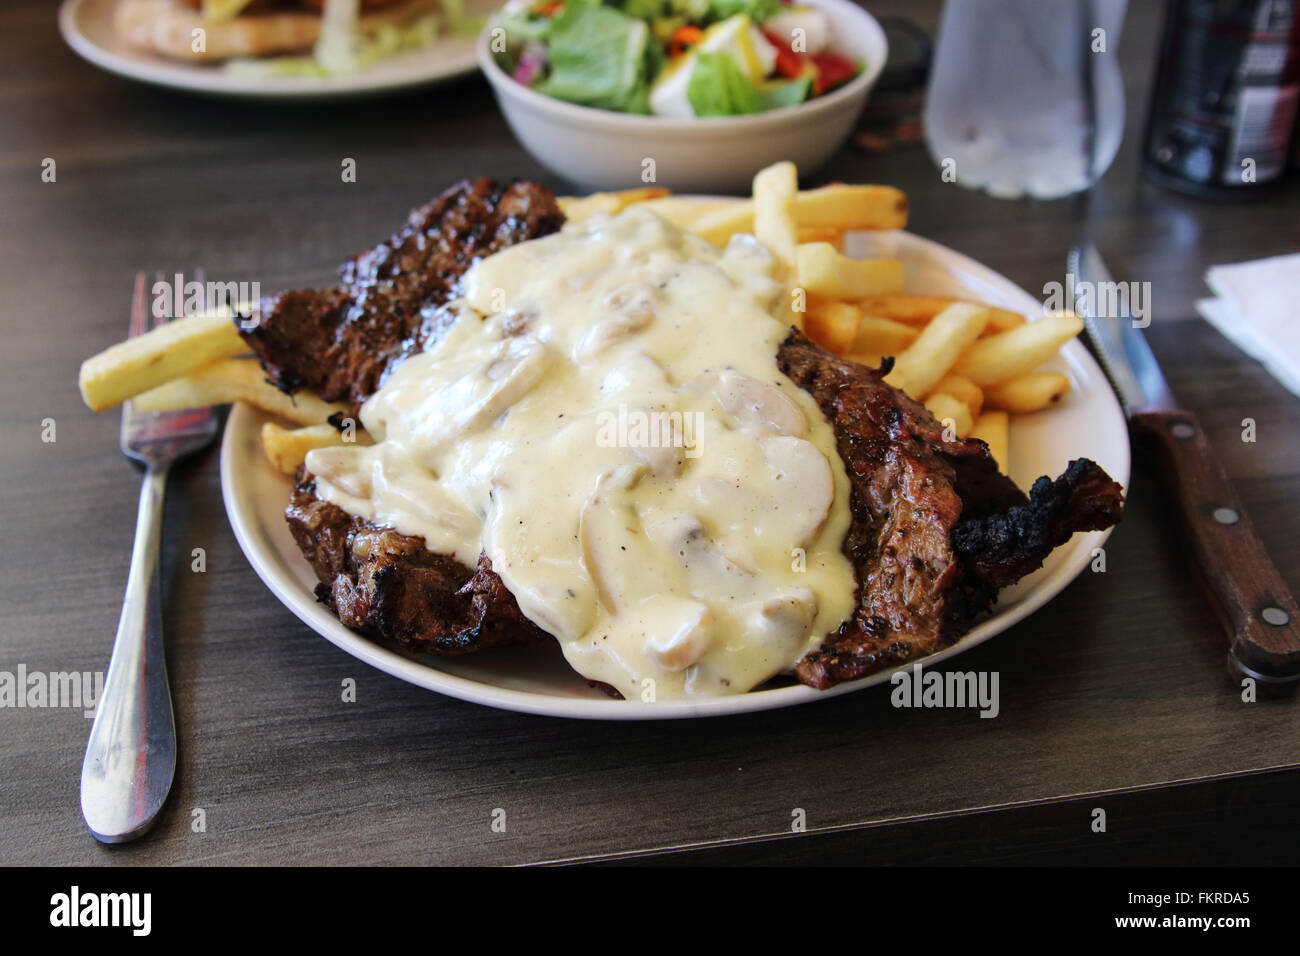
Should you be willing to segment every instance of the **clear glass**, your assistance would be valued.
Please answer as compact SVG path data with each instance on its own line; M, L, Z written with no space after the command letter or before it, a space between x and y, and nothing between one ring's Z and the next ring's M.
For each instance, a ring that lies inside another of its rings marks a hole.
M1001 198L1059 198L1091 187L1106 171L1118 150L1124 125L1124 94L1118 63L1118 46L1127 0L947 0L940 26L924 117L925 132L930 151L944 178Z

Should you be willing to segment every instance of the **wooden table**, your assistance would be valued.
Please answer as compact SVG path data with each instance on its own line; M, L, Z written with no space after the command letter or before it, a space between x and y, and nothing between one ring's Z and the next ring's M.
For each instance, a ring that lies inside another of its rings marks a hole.
M75 709L0 709L0 863L254 863L527 862L632 856L691 861L1177 861L1295 859L1300 778L1300 702L1243 703L1224 674L1224 642L1190 575L1165 496L1146 469L1135 470L1124 522L1110 540L1106 574L1085 574L1033 617L959 659L961 668L1001 672L1002 715L983 721L972 711L895 710L879 689L787 711L688 723L605 724L521 716L444 698L373 671L307 630L265 590L236 546L221 504L215 447L175 473L166 509L167 632L182 751L175 789L154 833L131 847L100 847L80 824L77 780L89 722ZM0 350L0 440L6 536L0 671L101 670L106 664L126 576L139 478L117 451L117 415L88 413L75 388L80 360L123 336L132 277L137 270L191 271L278 288L326 281L340 258L385 236L410 207L466 173L530 177L565 188L519 149L478 78L389 101L291 107L212 101L132 85L88 67L60 44L49 3L19 0L0 6L5 82L0 85L0 267L6 347ZM1082 235L1093 235L1117 272L1154 283L1153 345L1180 399L1201 417L1290 587L1300 590L1300 402L1193 315L1206 265L1298 250L1296 186L1264 205L1210 205L1167 193L1137 176L1137 155L1156 31L1154 4L1133 4L1122 48L1130 105L1125 145L1109 174L1088 196L1051 203L1001 202L944 183L921 146L878 157L846 149L817 178L896 183L912 197L912 229L976 257L1033 292L1062 275L1065 250ZM932 29L936 4L877 3L876 9L904 8ZM1108 809L1108 832L1090 832L1091 808ZM357 183L339 182L344 157L357 160ZM1244 417L1256 419L1258 442L1239 440ZM794 809L806 811L808 833L790 834ZM357 702L341 702L342 679L356 679ZM205 548L207 572L191 572L190 553ZM40 181L44 158L57 161L57 182ZM506 810L506 832L491 829L494 809ZM56 422L56 442L41 441L44 420Z

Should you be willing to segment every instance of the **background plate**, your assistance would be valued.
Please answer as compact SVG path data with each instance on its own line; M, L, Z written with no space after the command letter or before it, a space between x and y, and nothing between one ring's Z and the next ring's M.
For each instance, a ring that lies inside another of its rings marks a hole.
M272 469L261 450L260 426L268 417L254 408L236 404L227 423L221 453L221 482L226 509L237 540L256 572L285 606L316 632L350 654L394 676L453 697L510 710L571 718L602 719L662 719L725 715L784 707L820 700L888 682L892 669L821 692L801 685L775 687L726 698L648 703L612 699L592 688L568 667L557 647L498 650L456 659L417 656L377 643L347 629L314 598L315 576L293 542L283 515L291 487L290 479ZM1126 419L1103 373L1081 343L1075 339L1048 365L1069 375L1073 389L1065 401L1049 411L1012 417L1009 474L1024 489L1042 474L1057 476L1072 458L1090 457L1126 488L1131 470ZM1042 303L994 271L946 247L904 232L880 234L857 233L848 238L845 251L857 256L896 255L904 261L909 291L943 295L964 295L1032 316L1041 313ZM951 647L922 660L931 665L980 644L1030 614L1058 593L1085 568L1110 531L1078 534L1049 557L1043 568L1002 592L993 613Z
M303 77L255 77L232 75L218 64L204 65L173 60L135 48L118 37L112 27L113 12L120 0L64 0L59 12L59 28L66 43L84 59L105 70L124 77L164 87L224 97L274 99L331 99L393 91L459 77L477 71L475 49L477 29L467 35L443 35L432 45L384 60L365 71L352 75L321 78ZM466 0L467 13L483 19L499 5L499 0Z

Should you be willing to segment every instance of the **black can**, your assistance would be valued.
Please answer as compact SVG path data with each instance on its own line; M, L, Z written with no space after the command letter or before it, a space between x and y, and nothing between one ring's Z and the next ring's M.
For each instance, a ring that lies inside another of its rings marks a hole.
M1270 192L1285 173L1300 95L1300 3L1295 0L1169 0L1144 145L1144 171L1149 179L1178 190L1204 196L1245 198Z

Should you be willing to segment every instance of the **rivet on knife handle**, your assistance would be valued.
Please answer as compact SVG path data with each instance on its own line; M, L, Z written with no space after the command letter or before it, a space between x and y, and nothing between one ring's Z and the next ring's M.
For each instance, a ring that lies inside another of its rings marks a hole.
M1209 589L1209 596L1229 636L1229 671L1262 682L1262 690L1294 689L1300 678L1300 610L1263 546L1194 415L1184 411L1133 413L1129 421L1135 437L1158 452L1168 487L1175 491L1196 561Z

